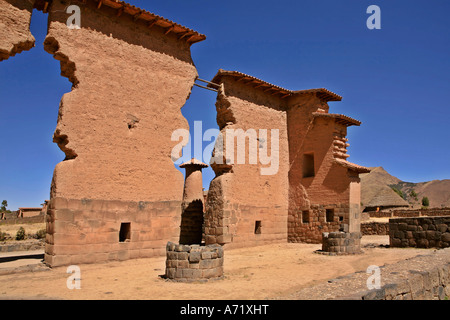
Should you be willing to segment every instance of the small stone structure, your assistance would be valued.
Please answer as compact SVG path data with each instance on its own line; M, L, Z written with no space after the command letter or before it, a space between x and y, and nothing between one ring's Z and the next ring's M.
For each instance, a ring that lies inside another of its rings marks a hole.
M394 218L389 220L389 227L390 247L406 247L429 248L443 248L450 247L450 217L446 216L439 217L426 217L404 218Z
M165 275L167 279L183 282L216 280L223 278L223 271L224 251L222 246L218 245L210 245L206 246L196 245L186 245L169 242L166 247L167 258L166 263L166 271Z
M328 233L323 233L322 242L322 251L316 251L316 253L332 255L344 255L359 254L363 253L361 249L361 238L362 236L360 232L332 232Z

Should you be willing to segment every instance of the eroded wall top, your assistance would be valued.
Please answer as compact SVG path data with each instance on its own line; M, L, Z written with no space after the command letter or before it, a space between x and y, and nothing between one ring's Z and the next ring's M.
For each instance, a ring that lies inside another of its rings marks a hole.
M30 25L33 6L33 2L29 0L0 0L0 61L5 60L12 56L25 50L29 50L34 46L35 40L30 31Z
M189 95L197 74L189 52L193 40L188 37L181 38L179 26L175 25L169 30L140 18L148 16L143 12L117 1L118 7L107 6L108 1L104 1L101 7L97 1L78 2L81 10L81 29L69 29L66 23L69 16L66 12L67 5L65 1L54 0L49 8L49 26L44 49L61 62L61 72L74 84L72 92L63 95L54 140L66 154L66 160L56 166L52 187L52 197L61 197L71 199L89 199L143 201L182 200L183 176L174 166L170 153L177 142L171 140L172 132L178 129L187 129L188 125L180 110ZM130 13L131 8L137 12L133 17Z

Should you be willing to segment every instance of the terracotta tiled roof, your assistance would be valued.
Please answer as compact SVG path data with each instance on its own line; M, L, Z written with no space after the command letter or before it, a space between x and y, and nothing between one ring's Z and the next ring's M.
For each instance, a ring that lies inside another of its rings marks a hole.
M334 114L319 112L314 112L313 115L315 117L321 117L334 118L336 122L348 126L354 125L359 126L361 125L361 122L357 120L347 116L340 114Z
M123 14L131 15L136 22L141 21L147 23L149 28L155 25L166 29L165 34L174 33L178 36L180 40L183 39L191 44L205 40L206 36L179 24L150 12L139 8L123 1L115 0L79 0L78 2L82 3L88 1L93 1L99 10L103 5L117 10L115 15L119 16ZM34 7L45 12L47 9L49 1L41 0L36 0Z
M209 167L208 165L194 158L192 158L192 159L184 163L179 166L180 168L184 168L190 165L194 165L199 166L204 168Z
M246 84L248 84L272 94L278 94L282 96L282 98L286 98L291 96L312 93L316 93L321 98L326 101L338 101L342 100L342 97L324 88L292 91L270 83L252 76L236 71L229 71L220 69L211 82L216 83L220 83L222 77L226 76L230 76L234 77L238 79L238 81L242 81Z
M335 163L358 173L368 173L372 170L371 169L355 164L352 163L342 159L334 159Z

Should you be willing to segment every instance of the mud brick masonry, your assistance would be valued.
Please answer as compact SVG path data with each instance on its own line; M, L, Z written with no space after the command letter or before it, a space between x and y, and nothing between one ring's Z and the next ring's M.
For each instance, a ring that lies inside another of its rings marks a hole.
M52 266L140 258L165 255L167 242L198 242L199 223L193 228L192 222L202 218L198 210L187 210L183 175L174 167L171 152L178 142L171 141L172 131L189 128L180 110L185 103L198 76L190 51L191 45L206 39L204 35L122 1L102 0L67 1L21 0L0 0L0 61L35 46L29 27L33 8L49 14L47 35L44 44L44 49L60 62L62 75L73 83L72 91L62 97L53 140L65 154L65 159L54 170L46 219L47 229L45 261ZM257 148L266 147L269 153L277 154L279 159L278 171L272 175L260 175L261 164L210 164L217 175L210 186L202 224L202 235L207 245L218 244L227 247L251 246L277 242L296 242L321 243L323 232L360 232L360 174L370 170L347 161L347 128L361 122L343 115L329 113L328 101L341 101L340 96L326 89L288 90L239 72L220 70L212 81L220 87L217 98L217 121L222 132L227 129L268 129L267 139L258 139ZM71 4L79 5L81 12L81 29L68 29L66 7ZM186 219L189 230L183 230L182 214L197 213L196 219ZM279 143L277 148L273 148L271 129L278 129Z
M270 136L264 141L259 137L258 145L266 143L269 152L279 152L279 169L276 175L260 175L261 164L227 164L210 164L217 175L211 183L207 199L207 210L205 215L206 243L218 243L230 247L237 247L287 241L295 242L322 243L322 233L335 231L360 232L360 184L359 173L369 172L369 169L347 162L347 126L360 125L359 121L343 115L329 113L328 101L340 101L341 97L325 89L316 89L291 91L239 72L220 70L211 82L221 84L216 105L218 123L225 140L227 129L241 129L245 131L254 128L279 130L279 149L271 151ZM250 140L248 150L252 145Z

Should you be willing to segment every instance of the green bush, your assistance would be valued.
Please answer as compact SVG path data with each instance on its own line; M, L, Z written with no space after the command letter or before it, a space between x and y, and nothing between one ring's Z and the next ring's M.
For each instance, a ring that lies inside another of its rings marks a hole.
M391 187L393 191L397 193L402 199L405 199L405 195L402 191L395 187Z
M417 201L418 201L417 193L413 190L410 190L412 191L408 194Z
M0 229L0 241L6 241L8 237L8 234L4 232L3 233Z
M37 239L44 239L46 236L46 229L41 229L37 231L36 234Z
M24 228L22 227L20 227L16 234L16 240L25 240L26 236L26 233Z
M422 204L424 207L428 207L430 204L428 197L423 197L422 200Z

